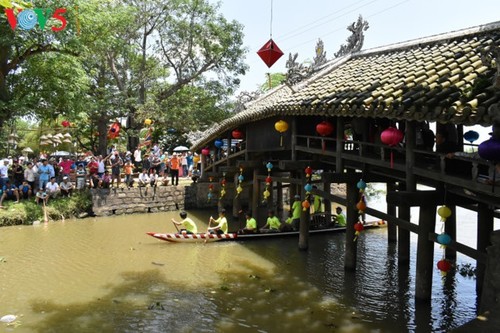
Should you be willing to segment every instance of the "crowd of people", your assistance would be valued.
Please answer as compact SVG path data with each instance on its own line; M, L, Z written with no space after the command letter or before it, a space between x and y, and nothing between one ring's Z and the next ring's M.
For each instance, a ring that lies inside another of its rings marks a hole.
M123 179L126 187L131 188L136 181L138 186L149 186L168 185L170 180L172 185L178 186L180 174L184 177L189 178L196 182L199 177L199 172L197 166L197 157L190 152L167 154L155 144L145 154L139 146L134 152L119 152L115 146L111 146L106 156L88 154L75 157L68 156L58 157L53 157L42 154L37 158L30 158L23 156L17 158L10 156L0 161L0 208L3 208L4 200L12 200L17 203L34 198L37 203L46 203L52 198L65 196L70 197L74 191L79 191L89 188L101 188L120 187Z

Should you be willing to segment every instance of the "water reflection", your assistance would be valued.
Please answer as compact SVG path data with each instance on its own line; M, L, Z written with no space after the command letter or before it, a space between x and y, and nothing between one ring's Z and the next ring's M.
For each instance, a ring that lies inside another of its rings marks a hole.
M358 245L359 264L355 273L344 271L344 234L311 236L309 251L299 251L297 239L266 240L201 244L169 244L144 235L148 231L174 232L174 228L169 221L179 213L175 212L65 222L36 227L9 227L0 229L0 256L6 259L0 263L0 277L3 281L0 292L0 316L11 313L22 316L13 332L311 332L440 332L457 326L474 317L475 303L475 281L451 274L442 285L440 274L435 274L432 304L415 304L413 297L414 265L398 267L396 244L387 245L385 230L365 232L360 238ZM203 231L210 212L189 212Z

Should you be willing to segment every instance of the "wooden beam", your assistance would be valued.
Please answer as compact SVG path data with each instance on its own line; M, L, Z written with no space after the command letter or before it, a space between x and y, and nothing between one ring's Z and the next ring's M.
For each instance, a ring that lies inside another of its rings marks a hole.
M278 168L282 170L289 170L294 171L303 170L307 167L309 166L314 169L315 169L319 168L321 163L317 161L309 160L301 160L297 161L287 160L280 160L278 164Z
M443 203L443 195L440 191L430 190L428 191L418 191L414 192L408 191L401 191L391 192L387 193L386 199L386 203L398 206L405 206L414 207L412 206L434 205L436 206Z
M487 260L487 254L479 251L461 243L456 242L452 239L450 243L446 246L452 248L461 253L471 258L475 259L478 263L485 264L486 264ZM438 234L434 233L430 233L429 235L429 239L437 243L437 240Z
M321 175L322 182L341 183L357 182L361 179L368 183L371 182L382 182L384 183L388 181L388 178L383 176L372 174L364 174L359 172L349 173L339 173L323 172Z

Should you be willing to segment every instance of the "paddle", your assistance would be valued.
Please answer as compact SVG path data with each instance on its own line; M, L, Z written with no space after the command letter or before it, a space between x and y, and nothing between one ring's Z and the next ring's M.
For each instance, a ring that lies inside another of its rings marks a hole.
M179 229L177 225L172 218L172 223L173 223L177 231L177 233L179 233Z
M206 243L208 239L210 224L211 226L211 222L213 218L214 217L210 216L208 225L207 226L207 231L205 237L204 243Z

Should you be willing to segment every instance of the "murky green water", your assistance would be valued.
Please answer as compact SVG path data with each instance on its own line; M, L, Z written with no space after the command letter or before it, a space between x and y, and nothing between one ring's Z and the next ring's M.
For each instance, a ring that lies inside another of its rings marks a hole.
M364 232L358 244L359 267L356 275L343 270L344 234L311 236L309 251L298 251L297 238L200 244L170 244L145 235L146 231L175 232L170 218L178 218L177 212L55 222L45 225L0 228L0 317L7 314L18 315L18 320L10 325L0 322L0 332L391 332L441 332L466 322L475 316L475 281L456 275L444 286L436 271L432 306L415 306L413 298L414 278L414 257L409 269L399 269L394 248L388 248L384 229ZM206 221L209 212L193 212L189 214L197 221ZM436 249L436 261L442 253ZM200 229L207 224L198 222Z

